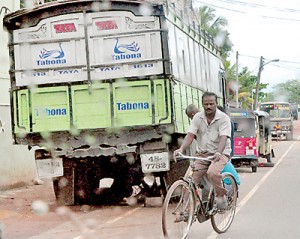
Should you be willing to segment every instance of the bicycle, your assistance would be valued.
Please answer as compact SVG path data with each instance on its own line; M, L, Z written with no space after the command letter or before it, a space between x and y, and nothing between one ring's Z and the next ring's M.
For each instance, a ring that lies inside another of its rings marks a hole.
M187 178L182 178L174 182L169 189L165 198L162 211L162 228L164 237L170 239L185 239L187 236L193 222L197 220L202 223L210 219L213 229L218 233L223 233L228 230L234 218L238 194L238 186L233 176L229 173L222 173L222 182L227 191L228 208L225 210L218 209L215 200L215 192L206 175L202 179L199 188L195 183L193 179L193 173L198 170L195 167L195 160L201 160L201 163L208 165L211 163L212 157L204 158L181 155L175 159L179 160L190 159L191 173Z

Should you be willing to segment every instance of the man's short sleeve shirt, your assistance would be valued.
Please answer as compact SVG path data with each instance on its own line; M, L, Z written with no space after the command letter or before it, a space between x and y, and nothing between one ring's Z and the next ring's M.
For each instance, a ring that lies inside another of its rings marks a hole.
M213 154L217 151L220 140L220 136L227 136L227 140L225 150L224 148L223 154L230 155L231 151L231 145L230 141L231 131L231 127L230 118L224 113L219 110L217 110L214 118L210 124L208 124L204 111L197 113L192 120L190 128L188 132L196 135L198 147L197 151L202 152L207 152Z

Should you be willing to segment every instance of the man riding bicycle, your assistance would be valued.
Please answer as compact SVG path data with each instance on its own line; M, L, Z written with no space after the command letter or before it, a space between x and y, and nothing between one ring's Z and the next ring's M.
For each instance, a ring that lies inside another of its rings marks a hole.
M231 162L231 160L230 159L224 168L221 172L221 173L226 172L230 173L235 178L237 185L240 185L240 179L238 173L235 168ZM201 111L193 104L190 104L186 109L186 114L190 120L192 120L195 114ZM231 156L234 155L234 126L232 120L231 122L231 139L230 137L231 143ZM223 112L226 113L223 107L219 105L217 105L217 109L218 109Z
M182 153L185 149L189 147L195 138L197 142L197 156L204 157L213 156L213 161L209 166L201 164L196 161L195 164L196 169L201 169L198 171L194 172L193 178L197 186L200 182L202 177L206 173L208 178L216 191L216 200L218 208L223 210L227 209L226 189L222 185L222 177L221 172L229 160L231 152L231 145L230 141L231 131L231 127L230 118L223 112L217 109L217 97L215 93L209 92L205 92L202 97L202 103L204 110L195 114L192 119L190 128L180 148L174 151L174 159L178 153ZM190 170L189 168L186 174L188 174Z

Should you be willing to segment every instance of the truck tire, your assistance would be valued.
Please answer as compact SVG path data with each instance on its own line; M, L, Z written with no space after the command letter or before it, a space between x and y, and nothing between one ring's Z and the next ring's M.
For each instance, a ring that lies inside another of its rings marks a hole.
M65 159L63 159L64 175L60 177L55 178L53 181L53 185L54 191L58 205L66 205L64 206L74 205L75 203L75 168L71 160Z
M94 203L96 199L95 196L96 196L95 192L98 187L99 189L99 179L97 179L94 170L90 168L90 167L83 164L78 163L76 168L75 171L75 178L74 182L75 192L74 198L75 196L75 203L81 205Z
M252 169L253 174L255 172L257 172L257 166L253 166L251 167Z

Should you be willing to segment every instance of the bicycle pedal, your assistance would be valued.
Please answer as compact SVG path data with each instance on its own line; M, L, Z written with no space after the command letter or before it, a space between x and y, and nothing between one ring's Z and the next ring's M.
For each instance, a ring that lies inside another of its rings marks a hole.
M208 215L210 216L215 215L218 211L218 209L214 207L213 209L212 207L212 209L208 211Z
M228 210L224 209L219 209L217 210L218 214L226 214L224 213Z

